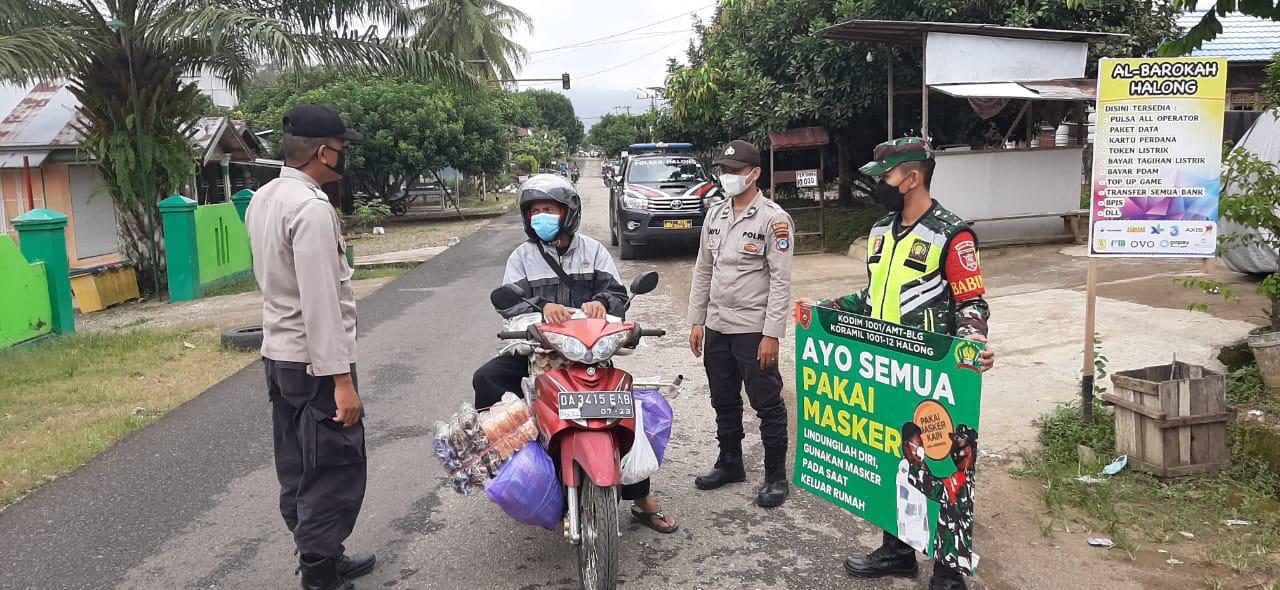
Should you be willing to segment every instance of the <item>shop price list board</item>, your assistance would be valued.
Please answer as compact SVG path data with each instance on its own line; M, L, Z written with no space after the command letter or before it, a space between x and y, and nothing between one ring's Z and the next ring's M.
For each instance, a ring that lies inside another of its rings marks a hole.
M1090 185L1090 256L1213 257L1217 247L1223 126L1226 91L1227 62L1223 57L1106 59L1100 60L1093 173Z

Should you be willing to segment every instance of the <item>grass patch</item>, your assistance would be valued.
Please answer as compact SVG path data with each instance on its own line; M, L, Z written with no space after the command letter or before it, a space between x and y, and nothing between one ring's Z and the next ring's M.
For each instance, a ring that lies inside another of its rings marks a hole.
M255 278L250 278L242 281L225 285L209 290L204 293L203 297L214 297L241 294L243 293L256 292L260 289Z
M137 329L54 338L27 346L0 352L0 506L8 505L25 493L77 467L127 435L147 425L256 358L258 354L222 351L217 329L206 327L168 330Z
M1097 402L1092 423L1082 424L1078 402L1062 406L1042 418L1038 450L1024 455L1025 467L1014 475L1037 478L1045 482L1038 498L1049 519L1041 525L1046 535L1062 530L1112 538L1122 550L1133 552L1148 542L1177 553L1181 544L1183 553L1243 574L1272 577L1280 570L1267 553L1280 549L1280 438L1271 426L1254 422L1238 422L1228 428L1231 461L1219 475L1164 481L1131 468L1109 478L1101 475L1102 463L1110 461L1115 438L1112 409ZM1256 372L1245 369L1232 374L1227 392L1231 400L1257 399ZM1078 444L1094 448L1099 462L1086 462L1080 459ZM1086 475L1106 478L1102 483L1087 484L1076 478ZM1227 527L1226 519L1250 520L1250 526ZM1190 533L1194 540L1187 539L1182 533Z
M840 207L828 202L824 212L825 251L844 253L855 240L866 237L873 224L889 213L878 205L857 205L850 207ZM798 210L791 213L798 232L816 231L818 227L818 210ZM797 199L782 199L778 203L788 210L814 206L816 202Z
M356 269L352 280L360 280L382 278L394 278L402 275L417 265L411 264L392 264L390 265L381 266L370 268L364 268Z

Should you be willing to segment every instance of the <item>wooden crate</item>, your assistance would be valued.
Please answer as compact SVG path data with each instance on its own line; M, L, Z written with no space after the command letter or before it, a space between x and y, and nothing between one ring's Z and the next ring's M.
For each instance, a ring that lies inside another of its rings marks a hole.
M1227 461L1226 427L1235 416L1235 411L1226 405L1226 376L1198 366L1178 362L1117 373L1111 377L1116 392L1104 394L1101 398L1115 406L1116 452L1129 456L1129 464L1161 477L1173 477L1217 472Z

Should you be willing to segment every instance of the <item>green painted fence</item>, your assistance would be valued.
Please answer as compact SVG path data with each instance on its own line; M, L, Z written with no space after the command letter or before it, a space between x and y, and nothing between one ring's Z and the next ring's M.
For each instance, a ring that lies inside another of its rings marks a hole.
M233 203L198 206L195 211L195 225L199 283L203 291L223 285L248 279L252 274L252 256L246 227Z
M44 263L29 263L10 236L0 235L0 349L53 332L53 319L45 267Z

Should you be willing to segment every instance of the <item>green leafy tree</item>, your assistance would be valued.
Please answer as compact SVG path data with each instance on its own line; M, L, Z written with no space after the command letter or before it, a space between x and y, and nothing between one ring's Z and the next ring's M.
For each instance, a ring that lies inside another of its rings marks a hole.
M700 136L694 139L708 145L742 137L766 146L767 132L817 124L828 129L835 145L842 203L851 203L857 166L869 156L875 144L885 139L887 60L892 58L897 66L895 84L901 88L918 88L921 82L918 49L896 48L880 44L835 42L815 35L826 26L853 19L866 19L992 23L1029 27L1110 31L1134 35L1128 40L1092 48L1091 57L1143 55L1174 33L1173 11L1163 2L1152 0L1108 4L1105 9L1071 8L1060 0L845 0L725 0L709 22L695 22L697 39L688 52L686 66L670 66L667 87L676 125ZM931 136L941 144L969 134L978 121L964 101L931 98ZM903 96L895 103L895 132L900 134L919 128L920 99Z
M522 93L531 98L540 115L541 127L558 132L566 140L570 150L577 150L585 135L583 123L576 117L574 108L571 102L565 95L549 90L533 90Z
M527 55L526 49L511 39L513 35L532 28L532 20L527 14L506 3L496 0L426 0L423 4L411 10L408 16L407 28L414 29L413 44L444 55L451 55L469 63L472 69L479 69L482 77L492 80L513 79L515 70L522 64Z
M1225 188L1220 204L1220 214L1223 219L1229 220L1251 231L1233 233L1220 238L1220 247L1228 250L1236 247L1258 245L1269 251L1280 251L1280 215L1277 211L1277 205L1280 201L1280 167L1275 163L1263 159L1246 149L1238 147L1228 152L1224 161L1222 184ZM1273 330L1280 330L1280 273L1270 273L1258 286L1258 292L1267 297L1270 302L1269 316Z
M544 165L549 165L566 160L569 152L567 141L556 131L539 130L531 136L520 138L513 143L511 150L514 155L526 155L532 157Z
M590 143L600 148L610 158L616 157L631 144L647 140L648 121L643 115L605 114L591 129L589 137Z
M282 92L277 86L290 89L295 73L281 77L278 83L263 90L263 94L274 97L276 102L264 105L256 95L244 108L264 108L250 114L250 120L277 121L291 105L303 102L317 102L331 105L343 114L348 124L369 135L367 141L349 151L348 174L356 189L384 198L390 198L409 186L421 176L438 177L438 172L449 166L468 174L497 174L503 169L511 142L511 117L515 108L509 92L484 88L459 89L440 83L425 84L388 77L366 77L334 82L297 94Z
M180 75L208 71L224 79L233 87L241 90L262 60L286 66L327 64L353 71L395 72L424 79L442 76L462 80L461 65L438 52L379 37L376 29L355 31L334 23L386 22L403 11L400 0L221 0L213 3L182 0L123 1L119 0L8 0L0 3L0 80L21 83L36 79L66 78L81 105L83 150L95 163L120 214L123 249L157 285L163 270L159 249L160 233L155 205L159 198L177 191L196 171L185 133L201 110L194 85L181 83ZM130 67L140 101L131 101Z

